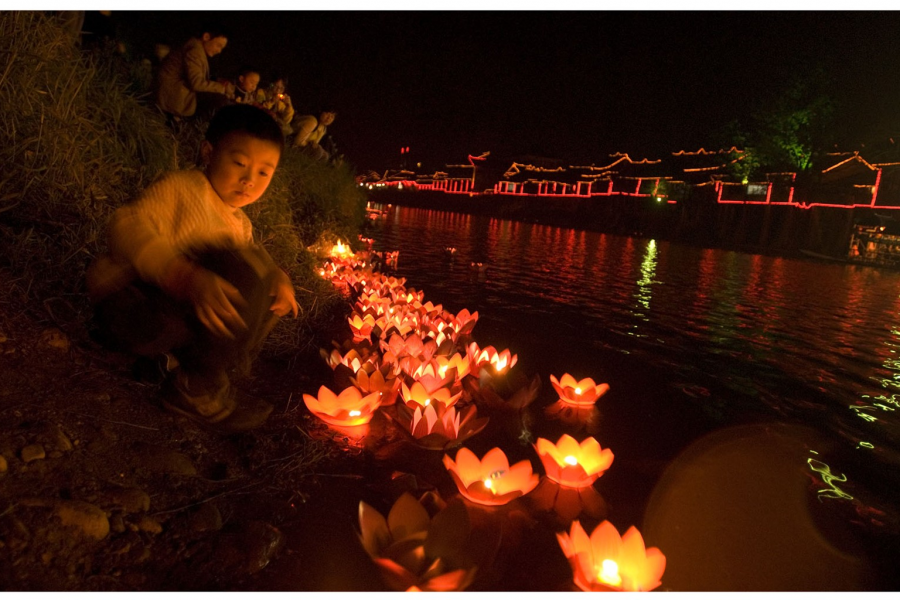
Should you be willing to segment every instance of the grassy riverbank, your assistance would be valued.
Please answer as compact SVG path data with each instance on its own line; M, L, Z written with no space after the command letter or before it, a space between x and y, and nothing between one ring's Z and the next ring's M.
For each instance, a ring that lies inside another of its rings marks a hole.
M323 241L354 239L365 215L365 198L355 184L351 167L319 164L300 154L286 153L265 197L247 210L258 239L293 278L302 317L282 320L269 339L253 376L235 385L276 404L275 412L261 431L224 438L160 410L157 382L136 379L128 359L105 351L90 340L90 310L83 285L86 268L105 248L105 228L110 215L166 170L191 167L202 137L202 124L187 124L171 131L147 97L135 96L132 76L141 69L110 51L82 52L53 19L39 12L0 12L0 159L6 167L0 178L0 521L0 588L7 590L91 590L236 589L263 569L282 544L283 511L247 512L247 494L267 498L283 509L302 505L319 472L335 455L322 429L308 419L299 394L315 390L331 373L317 354L346 322L347 302L313 271L317 258L309 248Z

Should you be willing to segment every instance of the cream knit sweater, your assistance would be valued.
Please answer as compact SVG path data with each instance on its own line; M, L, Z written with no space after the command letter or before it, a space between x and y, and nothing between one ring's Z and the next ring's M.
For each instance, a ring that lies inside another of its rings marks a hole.
M159 286L168 273L174 259L185 256L191 259L205 249L237 249L252 246L252 225L243 210L229 207L220 199L202 170L183 170L169 173L148 187L136 201L117 209L111 220L109 230L109 253L93 264L88 274L88 287L92 300L96 301L124 287L136 277Z

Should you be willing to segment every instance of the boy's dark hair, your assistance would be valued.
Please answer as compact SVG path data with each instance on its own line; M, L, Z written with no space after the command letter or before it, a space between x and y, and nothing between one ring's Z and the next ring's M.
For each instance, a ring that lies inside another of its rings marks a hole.
M228 134L234 132L245 132L259 139L276 144L283 155L284 151L284 136L280 126L269 113L258 107L246 104L236 104L225 106L217 110L210 123L206 133L206 139L214 146Z
M251 73L261 74L261 71L252 65L243 65L238 72L238 76L245 76Z

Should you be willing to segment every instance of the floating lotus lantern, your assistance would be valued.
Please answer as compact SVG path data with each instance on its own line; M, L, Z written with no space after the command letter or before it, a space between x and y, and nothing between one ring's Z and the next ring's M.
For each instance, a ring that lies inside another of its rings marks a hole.
M358 351L354 349L349 350L345 355L341 355L339 350L335 349L328 355L323 349L319 352L325 359L328 365L333 369L344 366L350 369L354 375L363 368L370 372L376 368L375 362L376 356L371 354L364 356Z
M508 349L498 352L492 345L479 350L478 346L474 341L468 346L467 351L471 364L472 371L477 371L481 368L490 366L494 371L498 375L502 374L515 365L517 361L517 355L511 355Z
M431 391L443 388L449 389L454 393L460 391L459 389L452 389L457 380L457 373L455 369L450 368L445 364L444 366L436 359L426 362L422 362L414 369L405 371L415 381L423 385L426 390Z
M370 374L363 370L358 371L355 377L350 379L354 385L364 394L378 393L380 397L382 406L390 406L394 404L400 389L401 381L392 372L389 365L382 365L382 367L374 371Z
M320 386L317 398L308 394L303 395L304 401L311 412L317 417L329 424L339 426L357 426L369 423L381 404L381 398L378 392L370 393L364 396L357 387L347 387L338 396L325 386Z
M484 429L488 422L489 418L477 418L477 409L474 404L458 411L454 406L445 409L441 404L432 402L424 408L417 406L413 411L406 405L398 404L396 419L402 430L411 436L419 446L429 449L440 450L455 446Z
M354 255L349 245L345 245L339 239L336 244L331 248L330 255L335 258L339 258L343 259L350 258Z
M443 376L453 370L456 370L456 379L461 380L469 374L470 364L468 358L458 353L448 357L442 356L435 356L434 360L438 366L438 374Z
M541 460L548 478L562 485L572 487L582 487L590 485L606 471L613 462L614 454L608 449L601 449L600 445L593 437L589 437L579 444L573 437L565 433L556 444L542 438L538 438L535 448Z
M646 549L640 532L632 525L622 537L609 521L604 521L594 529L589 538L579 521L575 520L571 526L570 533L557 533L557 539L573 570L574 581L583 591L650 591L661 585L661 577L665 569L666 559L660 550L654 547Z
M411 409L416 409L429 407L438 408L448 408L453 406L461 396L462 392L453 394L450 389L443 387L428 390L422 382L416 381L411 386L407 386L406 383L401 383L401 396L405 404ZM440 407L432 406L439 403Z
M608 506L599 492L592 486L574 488L560 485L544 476L539 484L528 496L528 501L530 506L539 510L552 512L557 523L564 527L568 526L572 521L582 516L597 520L603 520L608 515Z
M600 396L602 396L609 389L609 385L605 383L597 385L591 378L586 378L579 381L566 372L558 381L554 375L550 374L550 380L552 385L558 394L561 401L578 406L583 407L592 406Z
M355 339L364 339L369 337L375 325L375 319L370 315L366 315L362 318L358 313L354 313L348 320L350 327Z
M363 547L378 568L387 586L396 591L415 589L426 591L457 591L465 589L473 580L476 568L471 565L462 565L454 558L461 553L461 547L467 535L459 535L460 529L466 534L469 526L465 511L459 503L449 505L431 518L425 507L406 492L394 504L386 518L364 502L360 502L359 510L360 538ZM431 538L440 538L444 543L429 543ZM454 540L449 545L445 540Z
M518 497L527 494L537 486L540 477L533 473L530 461L524 460L510 466L505 453L499 448L494 448L486 453L483 459L479 460L474 453L466 448L460 448L455 461L445 454L443 463L450 473L461 494L472 502L488 505L503 505Z
M596 427L599 417L599 409L594 405L586 406L574 405L562 400L558 400L552 404L545 407L544 412L548 418L558 420L566 424L590 431Z
M424 340L417 335L409 335L405 337L397 334L393 334L386 343L383 339L380 343L381 349L385 352L389 351L398 359L407 356L411 356L427 362L431 360L437 349L437 344L431 340Z

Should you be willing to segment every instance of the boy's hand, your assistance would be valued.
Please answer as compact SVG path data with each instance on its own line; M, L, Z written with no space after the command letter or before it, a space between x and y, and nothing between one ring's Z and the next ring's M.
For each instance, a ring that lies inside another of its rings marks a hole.
M289 277L286 273L278 269L272 283L269 295L275 298L270 307L270 311L274 312L277 316L282 317L291 312L295 318L298 316L299 308L295 298L293 285Z
M194 306L196 314L201 323L214 334L231 339L235 339L234 331L247 330L247 326L235 307L246 308L246 302L237 289L227 281L214 273L201 267L195 267L187 280L186 295Z

